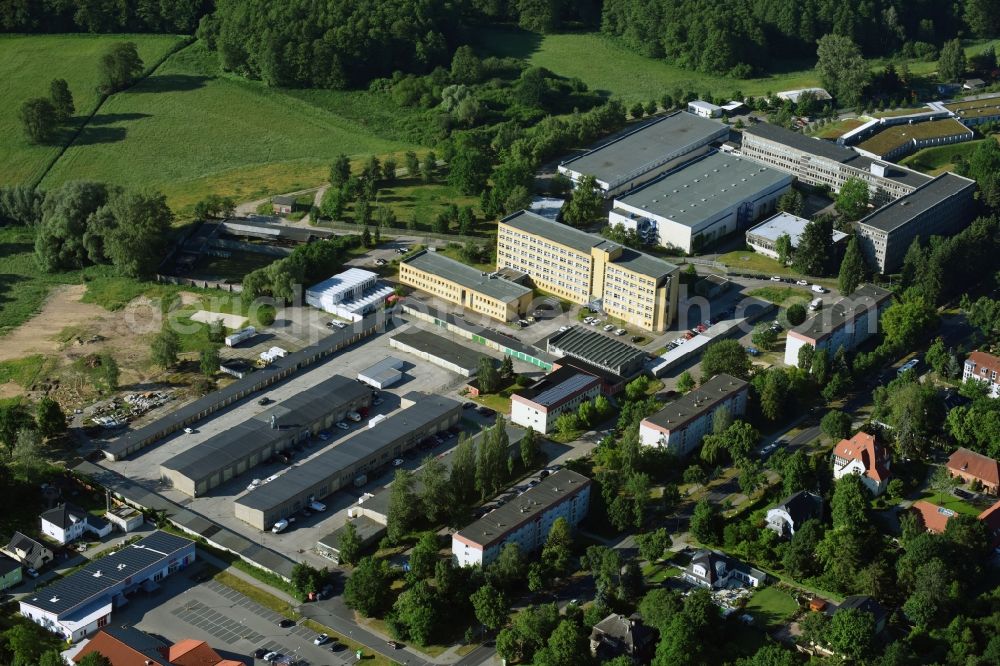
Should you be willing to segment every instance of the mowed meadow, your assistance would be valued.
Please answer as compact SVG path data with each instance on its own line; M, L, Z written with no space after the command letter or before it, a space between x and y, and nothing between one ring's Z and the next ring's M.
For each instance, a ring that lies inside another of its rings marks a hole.
M336 112L336 105L325 99L322 106L265 85L220 73L215 55L197 42L172 55L154 73L131 88L108 99L99 112L110 120L102 126L109 133L106 141L73 143L43 180L42 187L51 187L68 180L86 178L133 187L152 187L165 193L172 208L182 213L207 194L232 195L244 200L321 184L333 159L339 152L354 156L394 154L413 148L410 143L381 137L368 127Z
M99 57L108 45L120 41L136 42L141 57L147 65L155 63L179 43L180 37L169 35L96 35L74 34L70 35L0 35L0 107L0 184L33 182L39 178L61 148L94 109L99 100L96 90ZM29 98L49 95L50 80L61 77L67 81L74 97L76 113L72 126L62 131L56 144L48 146L31 145L25 138L19 116L20 105ZM82 143L100 140L102 118L98 117L93 123L94 131L84 130L78 140Z

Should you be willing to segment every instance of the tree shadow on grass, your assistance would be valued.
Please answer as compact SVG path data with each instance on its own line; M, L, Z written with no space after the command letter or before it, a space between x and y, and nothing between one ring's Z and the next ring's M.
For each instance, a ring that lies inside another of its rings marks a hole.
M80 131L74 141L74 145L89 145L113 143L124 140L127 135L127 128L115 124L139 120L150 117L152 114L140 113L108 113L106 114L95 114L86 125Z
M18 284L25 281L25 277L12 274L0 274L0 305L10 302L13 300L9 295L16 289ZM18 244L4 244L0 250L0 255L9 253L9 245L20 245Z
M477 45L477 50L487 55L497 55L503 57L510 57L526 59L539 50L543 38L540 34L517 28L492 28L484 34L484 38Z
M127 90L124 94L152 94L168 92L181 92L194 90L204 87L211 77L200 75L172 74L163 74L149 77L139 85Z
M141 113L109 113L105 114L95 114L88 123L88 125L107 125L119 122L135 120L151 117L151 114Z

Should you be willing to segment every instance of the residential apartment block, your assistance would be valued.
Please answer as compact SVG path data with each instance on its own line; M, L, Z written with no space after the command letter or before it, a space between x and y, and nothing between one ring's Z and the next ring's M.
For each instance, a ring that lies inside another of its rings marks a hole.
M769 123L757 123L743 130L741 150L742 155L794 175L802 182L813 185L827 185L837 193L849 178L858 178L869 184L873 204L880 206L907 194L930 180L929 176L890 163L872 159L861 155L853 149L810 137Z
M687 253L697 252L706 245L737 231L744 230L752 223L775 210L778 199L791 188L794 178L786 172L764 166L756 161L721 152L712 152L627 194L616 197L609 218L609 225L621 224L628 229L634 229L645 242L682 250Z
M578 525L587 514L592 483L590 479L568 469L561 469L542 480L539 484L487 514L482 518L453 534L452 549L454 560L461 566L486 566L495 560L504 546L509 543L516 543L522 554L530 553L542 547L555 520L562 517L572 525Z
M592 400L601 393L602 383L599 378L569 366L565 366L545 376L526 390L511 396L511 422L526 428L531 427L537 432L546 434L554 428L556 420L563 414L576 411L581 403Z
M585 176L594 176L599 190L606 197L629 191L690 159L708 151L711 142L724 141L729 135L729 127L719 121L699 117L692 113L678 111L644 124L640 127L559 165L558 171L576 184Z
M679 279L679 267L602 238L547 219L526 210L501 219L498 226L497 268L510 268L526 273L538 288L576 303L597 305L607 314L637 327L652 331L665 331L676 315Z
M891 460L888 450L876 441L874 436L864 432L858 432L851 438L842 440L835 446L832 456L833 476L836 481L850 474L858 474L873 496L878 496L886 489L890 475Z
M980 351L974 351L969 354L964 364L963 375L963 383L972 380L982 382L989 386L991 397L1000 397L1000 358Z
M400 262L399 271L400 282L477 313L505 322L523 318L531 307L532 289L499 276L496 272L486 273L436 253L424 250Z
M798 326L788 329L784 360L787 365L798 366L799 351L805 344L834 355L839 347L851 350L876 333L881 315L891 302L892 292L871 285L862 285L851 296L842 298L832 306L821 310Z
M933 235L949 236L963 229L971 222L974 213L976 184L974 180L946 172L908 194L885 205L855 223L860 247L870 267L883 274L897 271L902 265L905 254L915 238L919 237L925 241Z
M666 406L651 416L641 421L639 433L641 445L663 447L680 456L687 455L699 446L705 434L711 432L714 414L720 409L725 408L733 418L745 413L748 394L748 382L726 374L719 374L684 396Z

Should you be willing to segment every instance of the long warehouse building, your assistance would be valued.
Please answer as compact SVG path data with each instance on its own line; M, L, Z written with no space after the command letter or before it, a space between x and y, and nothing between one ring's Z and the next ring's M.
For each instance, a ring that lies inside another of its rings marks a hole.
M462 412L461 403L442 396L411 392L402 398L403 409L310 459L308 463L293 467L272 481L253 490L235 501L235 516L259 530L269 529L276 521L292 515L314 500L318 500L354 483L359 477L387 465L428 436L444 430L458 423Z
M161 478L171 483L173 487L190 496L197 497L249 470L279 452L309 438L320 431L345 418L347 412L369 407L371 400L371 389L366 385L339 375L334 375L257 415L175 456L161 465Z

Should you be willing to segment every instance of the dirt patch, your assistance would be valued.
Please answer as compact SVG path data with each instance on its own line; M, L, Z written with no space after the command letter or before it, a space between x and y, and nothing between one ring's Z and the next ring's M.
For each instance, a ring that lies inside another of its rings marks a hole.
M0 399L7 399L20 396L24 394L24 389L15 382L8 382L0 385Z
M58 338L63 331L71 327L86 326L88 320L108 314L106 310L97 305L79 302L86 290L86 286L81 284L58 287L54 289L38 314L2 338L3 343L0 347L0 360L18 359L34 354L52 354L60 351L63 344Z

